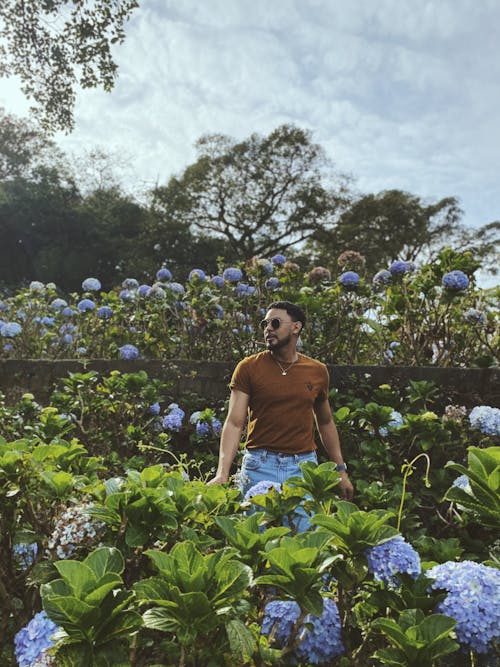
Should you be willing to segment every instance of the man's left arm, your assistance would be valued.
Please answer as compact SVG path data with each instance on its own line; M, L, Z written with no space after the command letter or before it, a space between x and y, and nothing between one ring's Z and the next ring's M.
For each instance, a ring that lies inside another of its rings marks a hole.
M333 419L330 405L327 398L319 402L315 405L314 410L318 431L323 445L329 457L335 464L340 465L344 463L337 429ZM354 489L346 471L340 473L340 486L342 497L346 500L353 500Z

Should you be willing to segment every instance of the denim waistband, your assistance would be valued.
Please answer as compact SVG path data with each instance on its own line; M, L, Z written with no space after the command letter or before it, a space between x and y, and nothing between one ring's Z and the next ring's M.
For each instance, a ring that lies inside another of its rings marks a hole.
M273 456L281 458L288 457L304 457L309 456L316 453L316 450L311 450L306 452L294 453L285 453L266 447L248 447L245 451L252 453L263 453L267 456Z

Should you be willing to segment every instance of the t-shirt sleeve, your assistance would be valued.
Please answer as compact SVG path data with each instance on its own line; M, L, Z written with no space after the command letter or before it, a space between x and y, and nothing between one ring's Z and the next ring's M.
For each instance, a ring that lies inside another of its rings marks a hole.
M234 371L229 385L232 390L234 389L240 391L244 392L246 394L251 395L251 388L250 377L247 360L243 360L239 362Z
M326 365L322 363L322 382L321 387L316 400L321 402L328 399L329 393L329 387L330 381L328 369Z

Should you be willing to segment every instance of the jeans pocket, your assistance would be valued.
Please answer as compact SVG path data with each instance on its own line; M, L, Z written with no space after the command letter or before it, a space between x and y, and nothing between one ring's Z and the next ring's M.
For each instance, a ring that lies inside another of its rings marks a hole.
M258 470L262 464L262 460L263 456L261 452L253 452L247 451L244 455L242 462L242 470Z

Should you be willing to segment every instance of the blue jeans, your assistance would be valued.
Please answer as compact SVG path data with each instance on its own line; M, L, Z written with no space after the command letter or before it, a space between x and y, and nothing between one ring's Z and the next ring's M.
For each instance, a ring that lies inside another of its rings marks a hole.
M299 465L307 460L317 463L317 456L315 451L299 454L288 454L276 453L263 448L246 450L244 454L240 471L238 485L243 496L254 485L261 481L273 481L282 484L293 476L303 476ZM298 533L309 529L309 518L305 511L299 507L294 518L294 523Z

